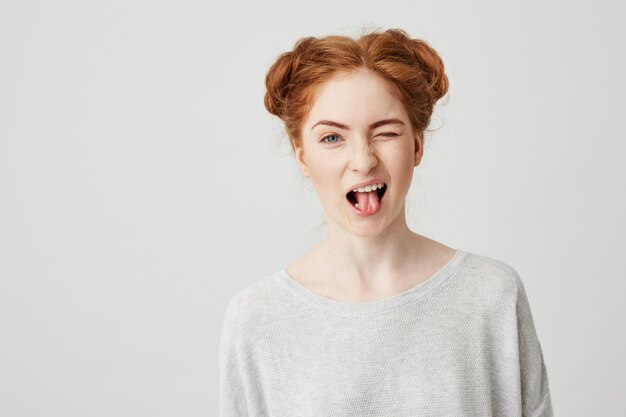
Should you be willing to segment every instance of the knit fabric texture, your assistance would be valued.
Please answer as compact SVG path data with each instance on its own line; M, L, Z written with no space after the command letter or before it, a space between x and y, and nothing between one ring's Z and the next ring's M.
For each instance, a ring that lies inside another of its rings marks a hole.
M553 413L546 368L524 285L515 269L502 261L457 248L455 255L435 274L405 292L377 301L361 303L346 303L326 297L307 288L294 279L283 269L266 276L235 293L228 301L219 344L220 393L219 394L220 417L315 417L434 416L552 417Z

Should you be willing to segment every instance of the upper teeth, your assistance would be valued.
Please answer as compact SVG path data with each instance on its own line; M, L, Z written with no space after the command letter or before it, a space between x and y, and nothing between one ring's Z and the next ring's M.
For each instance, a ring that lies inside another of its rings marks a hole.
M354 189L353 192L369 192L374 190L381 189L384 185L384 183L379 183L381 184L374 184L365 186L365 187Z

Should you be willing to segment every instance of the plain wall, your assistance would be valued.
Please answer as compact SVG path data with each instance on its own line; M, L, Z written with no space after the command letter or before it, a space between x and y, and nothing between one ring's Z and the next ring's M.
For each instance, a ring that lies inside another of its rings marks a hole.
M514 267L524 280L547 366L555 414L566 416L617 416L625 410L624 273L626 186L624 7L619 1L401 1L381 2L293 1L238 2L110 0L106 1L0 1L0 416L209 416L218 412L218 344L226 302L236 291L291 263L324 237L324 213L311 185L301 178L280 121L264 110L265 74L279 54L292 48L298 37L334 34L357 36L362 28L401 28L431 44L443 58L450 83L449 94L435 108L423 163L416 169L408 204L410 228L445 244L500 259Z

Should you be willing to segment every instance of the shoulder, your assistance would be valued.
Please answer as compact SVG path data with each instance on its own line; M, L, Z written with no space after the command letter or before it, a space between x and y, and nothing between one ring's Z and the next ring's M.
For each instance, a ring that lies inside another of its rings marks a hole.
M466 284L464 291L468 291L466 295L470 297L474 300L482 300L491 307L505 304L509 304L516 299L518 294L523 287L523 284L519 273L512 265L502 260L487 255L470 252L464 264L463 272L464 276L462 281Z
M230 333L237 335L246 334L253 330L261 327L266 316L267 301L267 294L272 276L264 276L253 283L246 286L238 290L228 299L225 311L224 324L224 329Z
M473 273L481 276L485 280L489 280L492 284L509 285L516 285L520 279L518 271L510 264L502 260L482 254L470 252L466 264L467 268Z

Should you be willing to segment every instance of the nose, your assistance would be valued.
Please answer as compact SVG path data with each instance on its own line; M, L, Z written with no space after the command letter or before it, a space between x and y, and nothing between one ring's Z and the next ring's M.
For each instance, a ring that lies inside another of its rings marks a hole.
M376 166L378 159L374 151L369 143L366 144L355 146L350 157L350 168L355 171L369 172L372 168Z

